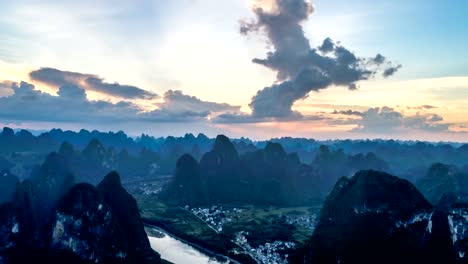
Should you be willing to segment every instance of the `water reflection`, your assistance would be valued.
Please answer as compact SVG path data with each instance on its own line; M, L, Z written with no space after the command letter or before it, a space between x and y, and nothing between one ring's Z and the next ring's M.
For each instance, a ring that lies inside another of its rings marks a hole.
M204 264L211 263L209 264L220 263L217 260L211 259L206 255L191 246L180 241L168 235L163 233L157 237L148 232L151 245L151 247L159 253L163 259L167 260L176 264L183 264L187 263L194 264Z

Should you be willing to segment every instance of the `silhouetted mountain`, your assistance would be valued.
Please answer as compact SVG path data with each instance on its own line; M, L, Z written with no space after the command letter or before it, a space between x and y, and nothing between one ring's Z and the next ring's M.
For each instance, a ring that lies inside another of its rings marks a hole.
M464 241L464 233L458 234L456 224L462 224L453 220L465 221L460 213L457 218L438 208L434 209L418 190L408 181L378 171L362 171L357 173L351 179L343 178L339 180L328 197L322 209L320 220L309 243L295 252L290 259L292 263L462 263L466 247L456 245L457 241Z
M241 158L244 170L241 175L244 183L248 183L244 190L247 196L254 201L266 204L310 204L320 200L320 192L315 188L317 185L315 181L319 179L313 175L310 167L300 163L299 159L295 153L287 154L281 145L277 143L268 143L265 148L254 152L244 154Z
M34 248L44 245L43 239L39 237L39 229L36 220L37 204L35 203L36 197L34 197L33 188L31 182L27 180L17 184L14 201L3 204L0 208L0 255L2 260L6 263L29 263L26 258L31 257L32 260L36 256L28 256L28 254L32 252Z
M83 130L76 132L55 129L37 136L27 131L4 128L0 135L0 255L23 262L29 262L24 257L34 257L49 262L51 256L66 262L92 262L98 259L105 262L158 262L160 257L151 250L142 225L136 202L123 188L120 181L133 181L168 174L175 174L170 183L159 193L161 198L180 205L249 204L268 206L306 206L319 204L327 197L321 213L320 222L308 245L295 253L291 259L300 262L339 263L430 263L435 261L441 263L463 262L468 249L468 232L464 232L468 224L468 144L383 140L345 140L323 141L299 138L282 138L269 141L255 141L245 138L231 140L221 135L214 139L202 134L154 138L144 134L136 138L131 138L121 131L115 133ZM435 208L407 181L377 171L360 171L369 169L390 172L415 182L418 188ZM74 179L78 182L99 184L97 188L87 184L74 185ZM83 247L86 242L93 247Z
M135 138L131 138L123 132L105 132L82 130L77 132L54 129L36 136L25 130L15 131L9 128L4 128L0 135L0 156L9 162L14 167L10 170L22 179L25 175L29 175L33 165L40 163L48 153L59 150L62 143L69 142L78 153L87 148L92 141L99 141L107 153L106 159L99 166L103 168L109 167L108 170L95 171L97 175L103 175L115 169L119 170L128 169L122 173L122 178L145 177L148 173L138 163L132 162L139 173L132 174L130 169L117 163L116 157L124 150L132 157L138 159L138 155L145 149L150 150L158 156L153 167L151 176L173 174L178 158L185 153L191 154L195 159L200 160L204 154L211 150L215 140L202 134L197 135L187 134L182 137L169 136L156 138L145 134ZM415 141L375 140L337 140L319 141L312 139L286 137L264 141L253 141L247 138L233 139L232 144L239 155L265 148L270 141L281 144L287 153L296 153L302 162L319 168L321 164L315 164L323 155L320 146L324 144L340 163L348 160L353 164L361 164L354 167L343 166L343 171L328 170L334 175L330 177L322 177L324 186L332 187L335 180L342 176L349 176L361 169L377 169L395 173L414 182L424 175L423 171L436 162L454 165L460 167L467 166L468 154L467 145L452 143L431 143ZM95 185L100 179L96 179L89 172L85 181L92 180ZM339 149L348 158L343 161L339 161ZM318 171L314 174L328 173L324 171Z
M129 246L118 220L116 216L97 189L91 185L85 183L81 183L74 186L59 202L56 211L55 218L53 222L50 236L52 240L50 243L52 248L62 250L71 251L83 259L91 262L106 263L126 263Z
M112 173L103 180L97 188L89 184L83 183L75 185L58 201L56 206L46 216L47 222L37 222L36 213L42 210L42 206L35 194L36 185L28 181L17 184L15 199L0 206L0 260L5 263L160 263L161 259L157 253L152 250L142 224L136 202L121 186L119 177L116 173ZM48 165L54 164L56 157L50 157Z
M138 153L132 154L125 149L118 150L112 147L108 148L104 147L102 143L97 140L92 140L83 150L79 152L68 142L64 142L59 149L59 153L65 158L70 169L78 182L84 182L93 184L97 184L102 178L98 175L105 175L114 170L119 171L127 179L143 178L147 177L156 176L160 171L159 161L161 157L156 153L148 149L144 148Z
M183 204L195 204L206 203L210 204L223 203L247 203L271 205L300 205L320 201L321 192L316 189L316 178L312 173L311 167L302 164L296 154L287 154L279 143L268 143L264 149L248 152L239 157L234 145L227 137L221 135L216 138L212 151L206 153L202 158L199 166L194 158L188 155L182 156L178 161L174 180L162 190L161 198Z
M457 263L466 263L466 259L468 251L468 232L465 231L468 224L468 195L465 193L457 193L449 192L444 194L437 205L437 211L440 219L439 223L433 222L433 226L437 224L448 227L449 231L449 238L444 237L437 240L437 244L432 248L435 250L440 250L445 248L440 245L440 241L444 241L441 239L448 239L453 246L448 249L455 255L456 255Z
M152 250L141 219L136 201L122 186L120 180L120 176L115 172L110 172L97 187L99 191L103 196L105 201L112 209L113 214L115 215L122 228L122 234L124 235L129 247L128 256L128 261L131 263L156 263L160 261L160 256Z
M182 204L187 204L192 205L203 204L207 202L207 191L205 187L205 183L201 179L199 166L197 161L189 154L186 154L181 156L177 162L174 179L164 190L161 194L161 197L166 200Z
M8 155L14 152L49 152L55 150L58 144L53 141L49 136L45 135L36 136L32 135L29 131L25 130L21 130L15 133L13 129L6 127L5 126L0 134L0 155Z
M403 263L401 258L407 263L418 263L418 244L412 241L422 241L430 216L431 205L424 198L410 183L387 174L373 171L363 171L358 173L351 179L342 178L335 186L333 190L327 198L321 212L321 218L309 245L304 250L305 255L304 260L309 263ZM425 220L424 225L413 225L412 220L418 216ZM401 223L400 227L397 223Z
M19 182L18 177L12 174L7 170L0 170L0 204L4 204L2 203L13 201L15 192L16 184Z
M47 217L50 215L50 210L54 209L58 200L74 185L75 181L73 175L72 175L66 159L61 155L54 152L49 155L41 166L34 171L30 178L31 182L34 187L35 196L37 197L37 203L41 208L39 211L38 221L48 221Z
M89 143L83 150L81 154L85 157L91 161L98 163L100 163L105 162L108 155L109 155L107 151L101 143L101 142L96 139L92 139Z
M236 188L239 184L239 176L240 162L238 154L230 140L226 137L220 134L216 139L212 150L206 153L202 158L200 162L200 169L202 180L206 183L206 187L208 191L208 198L211 202L224 201L228 200L235 201L240 198Z
M431 203L436 204L440 201L442 197L445 193L468 194L468 174L462 173L457 167L440 163L435 163L428 169L424 177L420 178L416 183L416 186Z
M325 195L333 186L336 181L341 177L346 176L346 177L351 176L358 171L363 170L368 170L370 169L389 172L389 166L381 159L376 156L372 153L351 155L346 154L342 149L336 150L330 150L329 147L323 145L319 147L319 151L311 165L314 169L315 173L320 176L320 189L324 191Z
M62 143L59 148L58 153L67 158L67 159L74 158L76 157L78 153L74 146L66 141Z

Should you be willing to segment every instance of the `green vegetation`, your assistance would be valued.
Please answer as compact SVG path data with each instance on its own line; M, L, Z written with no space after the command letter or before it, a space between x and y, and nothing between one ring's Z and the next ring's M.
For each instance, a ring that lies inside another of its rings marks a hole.
M143 220L145 224L153 225L158 227L177 237L195 245L202 249L210 251L205 253L213 255L213 253L231 257L238 260L246 256L236 255L230 252L239 251L242 249L235 245L226 235L218 234L202 221L186 210L176 206L170 206L155 200L154 196L142 195L134 195L138 202Z
M140 208L142 217L146 224L153 225L161 228L173 235L188 242L198 246L213 253L224 255L246 264L246 260L253 261L247 254L235 254L235 252L243 252L242 248L234 242L237 233L244 231L251 246L255 248L266 243L271 243L275 241L287 241L296 243L299 246L303 245L312 235L314 229L302 226L289 224L287 222L288 216L293 217L314 215L318 213L320 207L275 207L243 206L223 205L223 217L231 220L223 224L222 232L218 232L211 226L186 208L159 201L155 195L134 194Z
M295 226L287 223L285 218L289 215L308 215L318 212L319 208L297 207L267 207L250 206L246 207L242 207L242 212L230 212L226 216L235 219L231 222L225 224L223 233L224 233L231 237L235 234L241 231L245 231L249 234L247 238L253 247L277 240L284 241L289 241L301 244L312 235L313 230L311 229L299 226Z

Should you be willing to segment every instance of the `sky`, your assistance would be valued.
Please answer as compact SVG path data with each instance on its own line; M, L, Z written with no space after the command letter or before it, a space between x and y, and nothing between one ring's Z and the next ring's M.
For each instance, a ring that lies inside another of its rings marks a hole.
M67 1L1 0L0 35L0 125L38 130L57 127L74 130L83 128L107 131L122 130L132 135L143 133L160 136L202 132L211 136L222 133L234 137L243 136L258 139L286 136L324 139L347 138L386 138L437 141L468 141L468 22L464 11L468 10L468 2L464 0L437 1L433 0L356 1L336 0L186 0L160 1L138 0Z

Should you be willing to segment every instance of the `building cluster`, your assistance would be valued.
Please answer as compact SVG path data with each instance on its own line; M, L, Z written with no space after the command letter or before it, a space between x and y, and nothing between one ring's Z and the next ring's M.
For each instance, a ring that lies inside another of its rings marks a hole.
M213 206L209 208L190 208L188 206L184 207L191 212L200 219L210 226L214 230L219 233L223 231L223 225L227 223L232 221L232 219L226 216L230 211L228 210L223 210L223 207L219 206ZM242 209L233 208L232 211L237 212Z
M245 252L254 258L258 263L267 264L288 264L288 254L284 253L289 249L292 249L296 246L294 242L290 242L276 241L272 243L266 243L255 248L250 245L246 237L249 233L242 231L237 234L234 242L245 250Z
M316 214L313 214L309 215L287 215L286 218L286 223L291 225L304 227L310 229L310 230L314 230L318 222L318 218Z
M140 193L144 194L145 195L151 195L158 194L162 189L161 187L156 185L157 184L148 183L144 183L140 185L139 189Z

